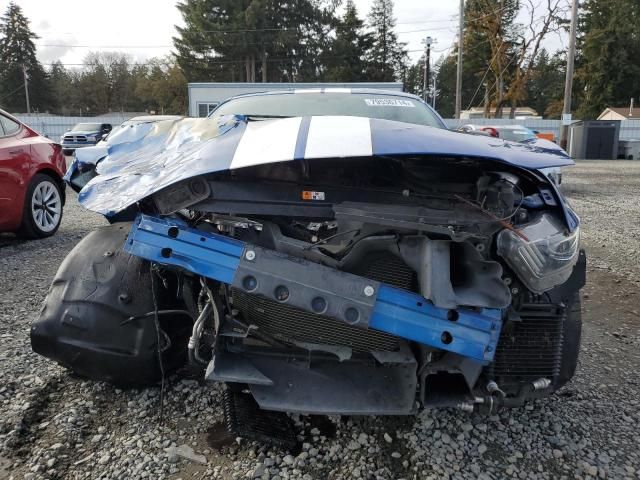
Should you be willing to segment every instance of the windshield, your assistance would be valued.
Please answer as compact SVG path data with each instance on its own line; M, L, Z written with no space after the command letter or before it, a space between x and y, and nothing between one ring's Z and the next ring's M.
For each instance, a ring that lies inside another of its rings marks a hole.
M75 131L80 131L95 132L100 131L101 127L101 123L79 123L74 126L72 130Z
M504 140L520 142L535 139L536 137L533 131L525 128L519 129L499 129L499 137Z
M439 118L432 110L422 103L411 98L379 93L368 93L364 94L348 93L316 92L318 93L301 93L297 94L289 93L249 96L236 98L222 104L212 112L211 116L234 115L243 115L261 117L341 116L353 116L391 120L440 128L445 128Z

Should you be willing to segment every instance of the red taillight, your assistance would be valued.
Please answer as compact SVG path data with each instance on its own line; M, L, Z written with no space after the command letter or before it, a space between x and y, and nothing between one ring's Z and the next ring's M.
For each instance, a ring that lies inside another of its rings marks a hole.
M489 134L491 136L497 138L499 137L499 133L498 130L492 127L485 127L481 129Z

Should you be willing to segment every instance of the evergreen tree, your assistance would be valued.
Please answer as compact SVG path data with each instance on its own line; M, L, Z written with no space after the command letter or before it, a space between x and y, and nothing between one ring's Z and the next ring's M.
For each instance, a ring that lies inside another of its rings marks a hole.
M566 54L558 52L554 56L550 56L544 48L540 53L535 65L527 86L528 105L547 118L558 118L562 108L564 90L564 86L566 63ZM560 111L556 110L559 103L560 105Z
M438 112L445 118L453 118L455 114L455 98L456 86L457 64L457 57L454 53L441 59L436 65L437 90L436 95L436 107ZM477 81L474 76L470 76L468 71L463 70L463 82L462 109L466 109L477 86Z
M78 112L77 108L75 84L77 80L71 72L64 67L60 61L53 63L49 72L49 77L52 96L52 108L55 113L60 113L64 115L70 115Z
M576 92L581 92L577 116L584 119L596 118L607 107L627 106L631 97L640 97L640 36L637 31L640 20L640 2L636 0L585 0L580 21L580 29L582 34L579 39L576 75L577 79Z
M418 96L424 99L424 94L423 90L424 84L424 55L422 55L418 61L406 68L403 80L405 91Z
M185 27L177 27L179 36L174 38L177 61L189 81L310 81L322 79L325 71L322 59L330 44L330 33L334 20L335 1L327 0L295 0L285 3L278 0L185 0L177 5L184 19Z
M24 70L26 70L29 85L30 105L32 111L44 111L50 107L50 91L46 73L36 57L36 48L33 40L38 38L30 29L29 20L23 15L21 7L11 1L5 13L0 19L0 102L6 110L17 112L26 112L27 108L24 87Z
M336 37L332 44L327 61L327 80L337 82L360 82L368 80L367 74L368 64L366 60L366 56L373 43L372 35L364 30L364 21L359 18L357 10L353 0L347 0L343 17L336 25Z
M371 30L373 39L372 46L369 52L369 68L368 77L370 81L394 81L402 78L407 62L407 54L405 48L405 44L398 41L397 35L394 30L396 22L393 10L393 0L374 0L368 18L368 24Z

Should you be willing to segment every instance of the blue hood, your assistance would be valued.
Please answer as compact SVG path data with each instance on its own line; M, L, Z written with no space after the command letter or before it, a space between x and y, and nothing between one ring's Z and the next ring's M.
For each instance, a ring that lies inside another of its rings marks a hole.
M198 175L278 162L328 158L357 158L379 156L434 155L438 156L482 158L533 170L570 165L574 162L561 150L450 131L431 127L386 120L343 116L298 117L255 121L237 115L217 118L170 120L136 126L115 133L106 145L82 153L74 162L67 173L67 181L77 170L86 171L86 164L97 165L97 175L80 192L79 201L86 208L110 216L172 184Z

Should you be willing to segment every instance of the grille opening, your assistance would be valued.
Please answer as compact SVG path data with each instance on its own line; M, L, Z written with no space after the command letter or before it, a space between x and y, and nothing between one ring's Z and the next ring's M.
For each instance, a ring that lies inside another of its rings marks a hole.
M398 337L374 330L355 327L322 314L327 305L316 305L319 313L311 313L286 304L243 292L232 288L233 306L240 311L247 322L257 326L260 332L286 344L309 343L348 347L356 353L364 353L374 351L399 351L400 341ZM398 257L387 251L375 251L363 256L361 272L352 272L402 289L417 291L418 283L416 273Z
M431 406L446 405L460 402L461 397L469 396L470 392L465 379L463 375L459 373L439 372L434 374L430 374L426 376L424 384L424 390L425 405Z

